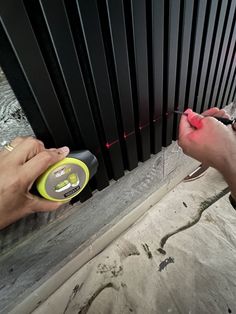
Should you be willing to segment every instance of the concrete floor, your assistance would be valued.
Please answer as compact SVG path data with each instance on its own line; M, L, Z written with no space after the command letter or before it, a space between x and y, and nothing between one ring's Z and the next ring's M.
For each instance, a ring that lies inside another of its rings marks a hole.
M76 272L50 296L33 311L34 314L68 313L72 314L77 313L102 314L109 313L189 313L193 314L204 313L236 313L236 273L235 269L236 251L236 212L229 203L227 186L220 174L213 169L208 169L205 175L195 181L181 183L150 209L127 231L119 236L115 241ZM96 250L96 240L91 245L90 250ZM165 241L164 247L160 248Z

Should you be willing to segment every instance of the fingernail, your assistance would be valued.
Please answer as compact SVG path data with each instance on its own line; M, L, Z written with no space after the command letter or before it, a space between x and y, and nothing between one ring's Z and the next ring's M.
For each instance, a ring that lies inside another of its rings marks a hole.
M58 149L60 153L64 154L68 154L70 150L67 146L63 146L65 147L62 147Z
M189 108L185 110L184 113L188 113L192 112L192 109Z

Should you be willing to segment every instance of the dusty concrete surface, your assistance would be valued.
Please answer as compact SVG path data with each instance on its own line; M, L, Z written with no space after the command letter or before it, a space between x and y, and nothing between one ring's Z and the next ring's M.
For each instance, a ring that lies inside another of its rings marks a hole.
M236 250L236 212L229 203L227 186L219 173L210 168L206 175L196 181L180 184L166 195L163 199L147 212L146 215L102 252L79 270L53 294L32 313L37 314L52 313L63 314L86 313L90 314L147 313L159 314L166 313L189 313L193 314L206 313L235 313L236 309L236 274L235 270ZM162 240L166 235L170 235L161 251L159 250Z

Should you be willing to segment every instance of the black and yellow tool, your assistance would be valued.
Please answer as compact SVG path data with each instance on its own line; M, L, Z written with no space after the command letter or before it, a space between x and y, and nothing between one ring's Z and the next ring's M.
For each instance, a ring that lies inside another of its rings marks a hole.
M36 187L40 195L45 198L52 201L67 201L71 199L80 193L84 188L96 172L98 167L98 162L96 158L90 151L86 150L76 151L72 152L64 159L58 162L51 166L37 179L36 183Z

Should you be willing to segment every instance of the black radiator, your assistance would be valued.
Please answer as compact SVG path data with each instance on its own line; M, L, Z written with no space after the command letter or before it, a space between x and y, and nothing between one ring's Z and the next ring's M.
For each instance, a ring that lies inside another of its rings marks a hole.
M235 98L236 86L236 69L235 46L236 39L235 14L236 0L85 0L0 0L1 21L0 26L0 63L37 137L44 141L49 147L67 145L72 149L90 149L99 159L99 171L81 197L85 199L90 196L92 190L96 188L100 190L107 186L110 178L119 179L126 169L131 170L137 166L139 161L144 161L170 143L177 135L178 118L173 115L174 109L183 110L189 106L199 112L213 106L223 107Z

